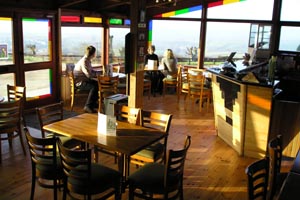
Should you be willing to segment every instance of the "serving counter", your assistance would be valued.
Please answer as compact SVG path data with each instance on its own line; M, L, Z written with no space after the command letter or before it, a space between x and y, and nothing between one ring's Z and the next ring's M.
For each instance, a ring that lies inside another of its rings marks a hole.
M212 87L213 91L215 124L218 136L234 149L241 155L257 158L265 156L268 140L268 136L272 104L273 90L273 84L267 82L261 83L258 81L244 81L240 79L239 74L235 73L234 75L225 73L222 69L211 68L207 70L212 73Z

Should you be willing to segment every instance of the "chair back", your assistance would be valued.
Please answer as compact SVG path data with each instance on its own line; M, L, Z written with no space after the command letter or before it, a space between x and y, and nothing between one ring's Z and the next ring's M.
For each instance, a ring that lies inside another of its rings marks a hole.
M26 97L25 96L26 87L20 86L15 86L7 85L7 95L8 101L19 100L22 98Z
M12 133L16 131L19 132L21 132L21 100L15 100L17 101L5 102L0 103L0 133ZM1 140L3 139L5 138L1 138Z
M111 95L116 94L118 93L118 89L119 77L117 76L113 77L109 76L102 76L98 75L97 77L98 81L99 99L99 112L103 111L102 110L102 106L104 98L105 98Z
M21 120L23 123L25 127L26 125L24 114L25 98L26 87L20 86L14 86L7 84L7 99L10 103L10 101L21 100L21 116L22 118Z
M277 180L279 176L280 172L282 155L282 135L277 135L276 137L270 140L268 144L269 160L269 191L270 199L273 199L278 189L277 184L279 180Z
M205 76L201 73L188 73L187 75L189 91L189 95L196 95L202 97L203 93L204 86L205 80Z
M89 191L89 186L91 183L91 149L85 150L74 150L64 147L61 141L59 139L58 141L58 145L63 171L65 175L65 181L64 179L65 185L68 181L69 185L68 189L73 188L73 190L80 194L89 194L88 189ZM78 182L85 183L83 184L87 186L82 188L80 183L80 187L76 187L76 182ZM75 183L75 184L72 184L72 182Z
M78 81L76 81L74 74L74 69L75 65L72 63L68 63L66 67L67 68L66 70L69 81L70 87L70 110L73 111L74 102L75 100L75 96L79 96L79 95L83 96L84 95L88 95L89 91L90 90L82 90L76 85Z
M36 111L38 118L39 122L41 131L42 133L42 137L45 137L45 130L42 128L46 125L59 121L63 119L63 101L61 101L61 102L48 105L42 107L38 107L37 106Z
M150 128L152 128L163 131L164 133L168 133L169 131L172 119L172 115L170 114L166 114L152 111L142 110L142 126Z
M165 177L164 182L165 192L168 193L172 192L177 190L177 194L175 194L176 196L184 194L183 193L182 189L183 185L183 180L184 168L187 152L191 144L191 136L188 135L185 140L184 146L183 149L179 150L169 150L167 154L166 160L165 171Z
M248 179L248 199L250 200L254 200L259 199L266 200L267 194L268 185L269 171L269 158L267 157L265 158L264 158L254 162L247 167L245 172L246 172Z
M116 104L114 105L115 109L115 115L117 119L117 120L122 121L126 121L126 122L139 125L140 124L141 110L139 108L135 108L124 105Z
M58 140L54 137L42 138L35 137L31 135L27 127L24 127L24 133L25 133L29 149L33 171L33 173L39 174L38 175L38 177L41 178L49 180L57 180L62 179L62 170L59 156L57 152L56 144L57 144L56 140Z

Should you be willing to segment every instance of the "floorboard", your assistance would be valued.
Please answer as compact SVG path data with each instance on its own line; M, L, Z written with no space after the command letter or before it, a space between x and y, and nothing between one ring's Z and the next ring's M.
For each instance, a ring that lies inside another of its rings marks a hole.
M144 101L144 109L151 110L155 110L167 113L171 113L173 116L168 142L168 148L176 149L182 147L184 138L188 134L192 136L192 143L187 156L184 175L184 196L186 200L240 200L247 199L247 185L245 171L246 166L255 160L255 159L240 156L230 147L218 137L214 125L214 118L212 105L208 110L204 107L201 113L198 110L198 104L191 102L184 103L183 97L178 104L176 95L166 95L165 97L159 96L149 98L145 96ZM9 149L7 141L2 141L2 164L0 164L0 200L10 199L26 200L30 198L31 179L31 165L29 155L29 151L25 157L21 151L19 139L13 141L13 149ZM36 187L35 199L53 199L52 190ZM116 167L112 158L105 155L100 155L100 162L112 167ZM84 100L76 101L74 112L82 113ZM30 129L31 133L40 134L39 130L35 129ZM126 191L121 198L124 200L129 197ZM131 166L131 171L135 170L135 166ZM61 199L61 193L59 193L59 199ZM67 103L65 108L69 109Z

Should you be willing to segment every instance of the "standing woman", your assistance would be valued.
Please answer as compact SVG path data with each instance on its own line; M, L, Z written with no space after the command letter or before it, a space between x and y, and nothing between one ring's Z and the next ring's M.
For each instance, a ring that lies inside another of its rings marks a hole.
M74 71L74 75L76 82L77 86L81 87L79 88L81 89L85 89L85 90L89 89L89 94L84 107L84 111L90 113L91 113L95 112L93 108L97 107L98 97L98 83L97 81L92 79L97 77L97 75L95 71L94 72L92 66L91 62L93 58L94 59L96 55L96 48L93 46L88 46L86 49L85 55L79 60L75 66Z

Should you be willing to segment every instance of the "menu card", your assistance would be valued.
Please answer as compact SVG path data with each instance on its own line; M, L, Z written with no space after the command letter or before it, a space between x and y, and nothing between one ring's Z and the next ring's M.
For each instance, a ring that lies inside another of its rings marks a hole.
M110 136L116 136L116 117L114 116L102 114L103 113L98 112L98 119L97 130L98 134Z

